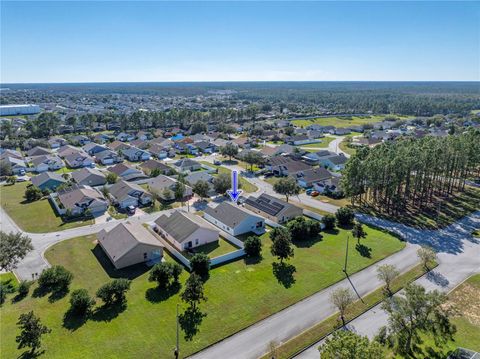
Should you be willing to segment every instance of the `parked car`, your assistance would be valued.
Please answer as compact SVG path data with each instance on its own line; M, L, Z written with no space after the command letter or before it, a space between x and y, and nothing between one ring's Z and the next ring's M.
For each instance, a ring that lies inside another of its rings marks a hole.
M319 195L320 193L317 191L312 191L310 195L313 197L315 197Z
M218 166L222 164L221 161L215 160L214 160L213 164Z
M135 214L136 208L133 206L131 205L127 207L126 210L129 215L131 215Z

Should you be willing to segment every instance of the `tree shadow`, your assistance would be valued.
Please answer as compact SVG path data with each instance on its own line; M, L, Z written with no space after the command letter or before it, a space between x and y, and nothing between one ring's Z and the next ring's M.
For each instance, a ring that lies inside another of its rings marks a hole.
M260 263L263 259L263 258L260 254L259 256L251 257L244 257L244 263L247 265L252 265Z
M14 296L11 300L11 302L12 304L17 303L24 299L25 297L26 299L27 294L18 294Z
M334 228L332 229L327 229L323 230L323 232L329 234L333 235L337 235L340 232L338 228Z
M296 271L296 269L294 265L282 262L279 263L275 262L271 264L273 268L273 273L277 279L277 281L281 284L286 288L290 288L295 282L294 274Z
M88 314L80 315L70 309L64 314L63 321L63 327L71 331L74 331L81 327L84 323L85 324L88 319L89 315Z
M109 322L114 319L127 308L126 302L121 302L117 303L113 303L109 305L104 305L96 309L91 316L92 320L100 322Z
M298 248L309 248L316 244L317 243L323 240L323 236L320 234L318 234L314 237L309 239L303 240L297 240L292 243Z
M439 272L435 271L429 271L426 276L427 279L432 282L442 287L444 287L448 286L449 282L449 280Z
M42 297L50 293L50 297L49 295L48 300L51 304L52 303L61 299L65 297L69 292L69 288L60 288L44 287L38 286L32 293L32 297L37 298Z
M368 247L362 244L357 243L355 247L356 249L362 257L371 258L371 248Z
M157 286L157 287L147 289L145 296L145 297L149 302L154 303L158 303L164 301L168 299L172 296L178 293L182 285L178 282L176 282L166 288L161 288Z
M46 350L42 350L38 351L38 350L33 352L31 351L26 351L21 354L17 359L32 359L37 358L44 354Z
M186 341L191 341L195 335L199 332L199 328L203 320L203 318L207 316L207 314L203 313L197 308L190 307L185 310L183 314L179 315L179 322L180 326L185 333L184 337Z

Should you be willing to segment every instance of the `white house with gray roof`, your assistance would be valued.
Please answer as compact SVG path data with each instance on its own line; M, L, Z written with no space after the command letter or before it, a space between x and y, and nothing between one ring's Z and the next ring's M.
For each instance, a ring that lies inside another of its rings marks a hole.
M124 181L120 180L114 184L108 189L110 197L111 197L115 204L117 204L120 208L124 209L130 206L139 207L137 206L150 204L152 201L152 195L137 184Z
M228 202L223 202L214 208L207 206L204 212L204 218L208 221L231 235L235 236L251 232L258 234L265 232L265 222L264 218L256 215Z

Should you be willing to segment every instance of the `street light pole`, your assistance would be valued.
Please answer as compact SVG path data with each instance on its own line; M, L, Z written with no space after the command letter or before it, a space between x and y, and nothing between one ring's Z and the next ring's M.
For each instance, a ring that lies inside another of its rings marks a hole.
M349 239L349 235L347 235L346 248L345 262L343 272L346 273L347 273L347 265L348 255Z

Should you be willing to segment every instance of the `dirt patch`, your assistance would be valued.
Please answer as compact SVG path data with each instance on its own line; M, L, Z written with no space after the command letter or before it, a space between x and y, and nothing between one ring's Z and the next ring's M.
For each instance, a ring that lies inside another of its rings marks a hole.
M449 301L445 304L447 308L452 309L456 316L461 316L467 319L472 325L480 326L480 301L477 299L480 298L480 287L478 287L468 283L464 283L456 290L449 295Z

